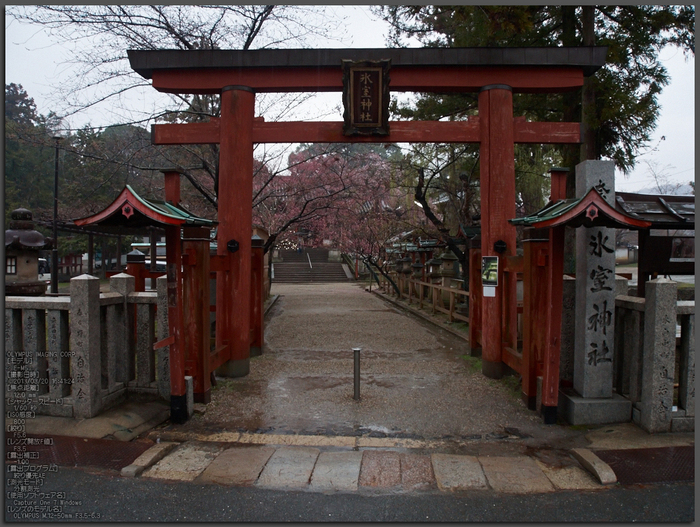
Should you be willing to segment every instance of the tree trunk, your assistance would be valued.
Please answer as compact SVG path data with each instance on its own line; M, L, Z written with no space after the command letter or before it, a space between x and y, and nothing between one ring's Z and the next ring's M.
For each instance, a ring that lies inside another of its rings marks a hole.
M597 159L599 156L596 148L594 120L596 111L595 106L595 92L592 77L585 77L582 91L582 140L580 156L581 161L591 159ZM591 5L582 7L583 46L595 46L595 7Z
M575 167L580 161L581 147L577 145L565 145L562 150L563 166L570 169L567 179L566 190L566 198L575 198ZM562 6L562 29L561 42L563 46L579 46L576 34L576 6ZM570 92L563 93L563 122L581 122L581 92L578 90ZM564 273L574 273L576 268L575 261L575 242L574 229L566 229L564 249Z

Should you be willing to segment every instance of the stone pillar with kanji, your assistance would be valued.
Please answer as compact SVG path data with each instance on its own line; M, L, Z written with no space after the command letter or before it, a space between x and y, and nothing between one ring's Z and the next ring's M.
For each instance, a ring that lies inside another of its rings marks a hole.
M631 417L631 403L613 392L614 322L616 286L615 277L615 229L603 227L584 228L580 226L576 232L576 275L575 338L573 384L576 393L569 397L568 421L574 424L598 424L629 421ZM576 166L576 197L583 197L592 187L611 205L615 206L614 179L614 161L587 160Z
M576 335L574 370L574 388L582 396L588 398L608 398L612 396L615 295L615 232L614 228L594 227L577 229L576 236L576 297ZM576 166L576 194L582 198L593 186L608 203L614 206L614 163L610 161L586 161Z

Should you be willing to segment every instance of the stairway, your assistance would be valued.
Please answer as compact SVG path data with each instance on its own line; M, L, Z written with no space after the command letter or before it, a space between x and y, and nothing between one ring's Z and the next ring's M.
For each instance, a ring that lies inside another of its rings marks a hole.
M280 257L284 260L279 263L274 263L274 276L272 281L276 283L310 283L333 282L345 282L349 280L342 264L337 262L328 262L328 249L312 248L300 253L294 250L280 251Z

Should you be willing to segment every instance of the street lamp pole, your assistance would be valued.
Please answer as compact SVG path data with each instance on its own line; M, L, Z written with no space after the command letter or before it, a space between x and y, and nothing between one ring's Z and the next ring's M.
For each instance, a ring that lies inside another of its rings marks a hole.
M58 183L59 161L59 142L62 137L58 136L52 137L55 141L55 162L54 185L53 223L53 241L52 256L51 279L51 285L50 290L52 294L58 294L58 231L57 227L58 205Z

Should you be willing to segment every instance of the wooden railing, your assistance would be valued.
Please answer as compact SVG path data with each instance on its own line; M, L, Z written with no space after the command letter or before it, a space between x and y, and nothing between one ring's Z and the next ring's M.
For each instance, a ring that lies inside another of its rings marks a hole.
M447 315L451 323L457 320L469 323L469 317L457 311L457 305L468 302L469 292L461 289L462 280L452 280L452 287L447 287L443 285L409 277L400 273L392 272L390 275L400 290L400 295L398 295L387 279L380 275L380 286L385 294L393 296L398 296L400 300L406 299L410 305L415 302L421 307L429 306L434 314L439 312Z

